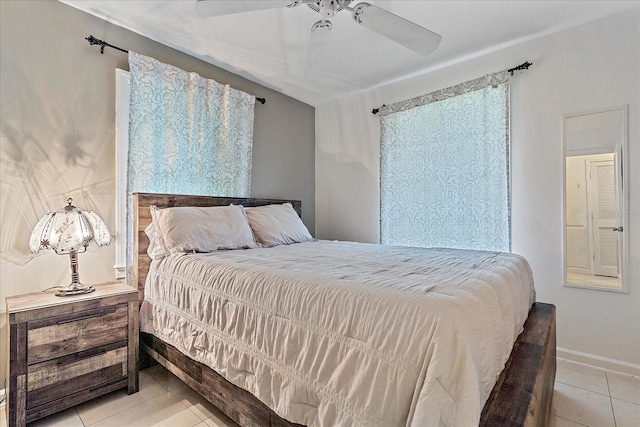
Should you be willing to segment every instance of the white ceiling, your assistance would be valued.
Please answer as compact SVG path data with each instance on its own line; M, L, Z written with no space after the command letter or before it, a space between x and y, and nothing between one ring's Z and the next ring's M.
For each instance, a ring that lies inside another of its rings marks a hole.
M353 22L349 11L339 12L332 21L331 47L323 74L314 80L305 80L303 76L310 28L321 17L307 6L257 11L232 15L204 18L195 13L194 0L59 0L67 4L174 48L314 106L334 98L432 70L476 56L616 13L638 7L640 1L527 1L523 0L481 1L419 1L387 0L370 2L442 35L442 41L438 49L429 56L424 57Z

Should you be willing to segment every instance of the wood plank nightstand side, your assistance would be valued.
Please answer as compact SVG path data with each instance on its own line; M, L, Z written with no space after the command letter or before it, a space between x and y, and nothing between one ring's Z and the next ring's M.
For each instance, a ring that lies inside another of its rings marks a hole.
M8 427L17 427L99 396L121 388L126 388L129 394L138 392L138 290L119 281L95 285L95 293L58 298L53 291L6 297L9 350L7 397L6 407Z

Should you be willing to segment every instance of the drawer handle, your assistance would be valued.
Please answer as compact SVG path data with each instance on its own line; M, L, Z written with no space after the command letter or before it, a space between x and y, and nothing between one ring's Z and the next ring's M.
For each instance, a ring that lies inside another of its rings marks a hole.
M96 313L98 314L94 314L81 317L72 319L62 320L57 322L58 325L61 325L78 321L94 318L99 317L104 315L104 313Z

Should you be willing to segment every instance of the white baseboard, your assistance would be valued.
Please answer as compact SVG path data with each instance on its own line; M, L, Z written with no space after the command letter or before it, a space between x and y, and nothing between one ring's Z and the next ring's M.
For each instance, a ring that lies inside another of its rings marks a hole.
M561 348L557 348L556 354L557 358L592 366L595 367L606 370L640 377L640 365L594 355L575 351Z

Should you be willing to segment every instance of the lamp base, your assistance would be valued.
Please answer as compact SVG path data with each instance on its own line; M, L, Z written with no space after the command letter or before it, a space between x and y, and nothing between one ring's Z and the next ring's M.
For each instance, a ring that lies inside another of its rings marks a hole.
M57 296L70 296L89 293L95 291L94 286L90 285L91 286L73 287L72 286L57 290L55 294Z

